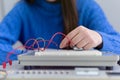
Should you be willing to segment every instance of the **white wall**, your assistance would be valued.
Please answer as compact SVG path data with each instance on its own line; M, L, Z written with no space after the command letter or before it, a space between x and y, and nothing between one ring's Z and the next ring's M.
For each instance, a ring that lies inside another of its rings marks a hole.
M18 0L3 0L4 8L5 10L4 11L5 15L9 12Z
M0 5L0 22L2 18L2 15L1 4Z
M0 0L0 21L1 21L4 13L2 12L4 12L3 9L3 2L4 1Z
M4 16L11 10L14 5L18 0L0 0L0 22Z
M116 30L120 32L120 0L96 0L101 6L102 7L110 22L115 28Z

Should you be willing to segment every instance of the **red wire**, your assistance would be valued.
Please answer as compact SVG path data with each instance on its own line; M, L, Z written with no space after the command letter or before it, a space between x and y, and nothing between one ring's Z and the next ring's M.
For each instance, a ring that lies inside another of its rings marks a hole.
M56 42L52 41L51 43L55 44L56 47L58 47L58 44ZM46 40L44 41L49 42L51 40Z
M58 32L54 34L49 41L47 47L46 45L45 49L49 47L49 46L53 40L57 35L61 35L68 39L69 42L73 44L71 40L63 33L62 32Z
M7 54L6 61L5 63L4 61L3 64L3 69L7 68L6 67L6 63L7 62L9 62L10 65L12 65L12 60L9 60L10 55L14 54L15 50L16 50L20 48L26 47L28 46L20 46L18 47L12 51ZM30 47L28 47L28 48L29 48ZM16 55L17 55L17 54L16 53Z
M34 39L31 39L27 40L24 46L20 46L16 48L12 51L8 53L7 58L6 56L7 61L9 61L9 57L13 54L14 54L15 50L19 49L20 48L28 48L26 49L32 48L37 42L38 48L37 47L38 51L39 49L43 50L39 47L38 41L37 41ZM31 41L34 40L34 43L28 47L27 44ZM35 51L35 48L33 48L34 49Z
M58 44L56 42L52 41L51 42L51 43L55 44L56 47L58 47ZM44 40L45 42L49 42L51 40ZM45 51L45 46L44 49L40 50L42 51ZM37 41L40 42L42 42L42 40Z
M52 40L58 35L61 35L68 39L68 40L71 44L72 42L68 37L67 38L65 34L61 32L58 32L56 33L52 36L50 40L41 40L37 41L36 39L31 39L27 40L25 44L23 45L25 46L20 46L14 49L13 51L9 52L6 58L6 62L9 61L9 57L16 52L14 51L20 48L24 48L23 47L27 49L30 49L31 48L35 50L37 48L32 48L35 46L36 43L38 47L37 46L38 52L39 50L44 51L48 48L51 43L56 44L54 45L58 46L58 44ZM48 42L47 46L45 47L43 48L45 49L40 48L39 43L40 42ZM32 45L28 46L26 45L31 41L33 40L34 41ZM5 61L3 65L5 66ZM10 63L11 64L12 64L11 60ZM16 55L17 55L17 54L16 53Z
M27 46L20 46L16 48L10 52L8 54L6 58L7 61L9 61L9 57L13 54L14 54L17 49L22 48L31 48Z
M16 50L22 47L23 49L23 47L28 49L31 48L36 44L37 44L38 48L36 49L43 51L47 49L51 43L56 44L54 45L58 46L58 44L52 40L58 35L61 35L67 38L69 42L71 42L71 40L67 37L66 36L65 34L61 32L58 32L56 33L52 36L50 40L45 40L45 42L48 42L48 44L44 49L40 48L39 43L40 42L44 41L43 40L36 41L38 40L35 39L33 39L35 38L27 40L24 46L17 47L17 48L12 51L8 53L7 58L7 60L9 60L8 57L9 59L10 55L14 54L15 50ZM33 44L28 47L27 44L31 41L33 40L34 41ZM33 49L35 49L34 47Z
M37 40L33 38L34 39L31 39L27 40L25 44L23 45L26 46L27 46L28 43L33 40L34 41L32 45L29 46L32 47L33 47L36 43L38 47L38 51L40 48Z

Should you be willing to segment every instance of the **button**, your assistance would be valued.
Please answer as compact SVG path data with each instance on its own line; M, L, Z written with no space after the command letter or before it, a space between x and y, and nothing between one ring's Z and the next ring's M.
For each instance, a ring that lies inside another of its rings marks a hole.
M55 70L54 74L58 74L57 70L56 72Z
M27 74L30 74L30 71L27 71Z
M21 74L25 74L24 70L23 72L22 70Z
M41 74L41 71L38 71L38 74Z
M67 70L66 74L68 75L69 73Z
M62 70L60 73L60 74L64 74Z
M35 74L35 71L33 71L32 74Z
M16 74L19 74L19 71L16 71Z
M43 74L47 74L46 70L45 72L44 70Z

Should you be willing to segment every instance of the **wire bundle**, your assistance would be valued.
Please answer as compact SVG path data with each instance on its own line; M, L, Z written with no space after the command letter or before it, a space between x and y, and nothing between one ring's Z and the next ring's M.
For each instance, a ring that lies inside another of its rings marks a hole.
M58 32L56 33L52 36L50 40L45 40L45 39L40 37L35 39L34 38L32 39L27 40L25 44L22 46L20 46L16 48L10 52L8 52L6 59L6 60L7 61L3 62L2 66L3 64L3 69L7 68L6 67L6 63L9 63L10 66L12 66L12 60L9 59L12 54L18 55L20 54L16 54L15 51L21 49L19 48L23 48L26 49L21 52L23 53L28 50L33 50L44 51L49 47L51 43L55 45L55 46L59 48L58 44L52 40L58 35L61 35L66 38L67 38L69 42L71 43L71 40L67 37L66 36L65 34L61 32ZM33 42L31 45L27 46L32 40ZM42 48L39 44L40 43L42 42L43 44ZM48 42L47 46L46 43L46 42ZM36 49L35 46L35 45L37 45Z

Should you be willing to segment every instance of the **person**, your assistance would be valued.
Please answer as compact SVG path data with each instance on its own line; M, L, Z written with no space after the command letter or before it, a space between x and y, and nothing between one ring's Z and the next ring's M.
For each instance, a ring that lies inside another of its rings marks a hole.
M98 4L93 0L20 0L10 12L5 17L0 24L0 64L1 64L6 60L6 56L7 56L9 52L13 50L12 45L18 40L25 44L28 39L42 37L47 40L48 40L57 32L61 32L67 35L66 36L61 42L61 37L59 36L55 36L57 37L53 40L59 44L60 48L73 47L75 46L79 48L83 48L84 50L93 49L97 49L101 51L111 52L119 54L120 52L120 34L116 31L114 29L108 21L104 13ZM14 54L10 56L11 61L12 60L16 60L17 56ZM20 54L21 54L21 50L16 50L13 52ZM49 47L50 48L56 48L52 43ZM71 42L66 39L68 38L70 39L72 43L69 43Z

